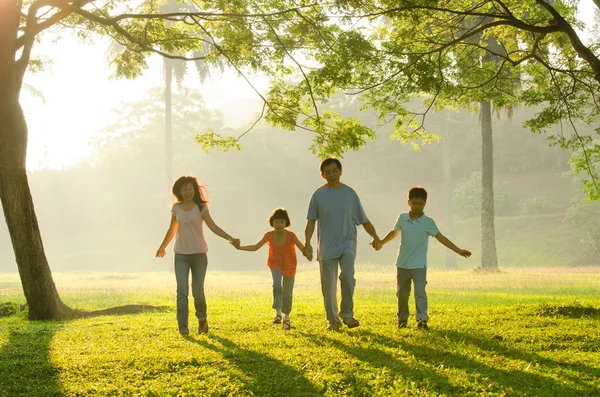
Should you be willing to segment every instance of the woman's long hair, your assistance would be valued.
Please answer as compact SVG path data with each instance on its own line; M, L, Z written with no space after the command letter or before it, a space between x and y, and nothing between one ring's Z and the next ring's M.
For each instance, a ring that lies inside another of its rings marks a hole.
M175 182L173 186L172 191L173 196L177 199L177 202L183 202L183 197L181 194L181 189L188 184L192 184L195 192L193 199L196 204L201 211L208 201L205 197L206 197L206 190L205 185L200 185L196 177L192 176L180 176Z

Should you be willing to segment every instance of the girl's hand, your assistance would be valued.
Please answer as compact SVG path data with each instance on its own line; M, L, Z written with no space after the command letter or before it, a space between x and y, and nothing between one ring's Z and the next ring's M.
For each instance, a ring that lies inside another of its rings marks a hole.
M159 258L165 257L166 253L165 249L161 248L159 248L156 253L156 257Z
M241 244L240 239L234 238L229 241L231 245L233 245L236 249L240 249L239 248Z

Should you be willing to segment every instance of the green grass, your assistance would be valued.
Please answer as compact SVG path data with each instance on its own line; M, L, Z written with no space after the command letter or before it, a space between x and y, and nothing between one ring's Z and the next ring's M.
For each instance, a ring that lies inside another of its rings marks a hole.
M356 315L363 325L352 330L327 333L317 271L312 267L303 268L297 275L291 331L287 332L272 324L269 272L249 273L209 273L206 288L209 305L210 334L183 338L177 334L174 305L174 275L165 273L119 275L98 273L55 274L55 281L64 301L75 308L97 309L129 303L169 305L168 312L94 318L60 322L28 322L22 314L0 319L0 396L387 396L392 395L447 396L597 396L600 389L600 268L509 269L498 274L476 275L470 272L429 272L430 332L417 331L413 316L407 329L395 328L394 271L388 267L362 266L357 274ZM0 275L0 301L24 302L17 275Z

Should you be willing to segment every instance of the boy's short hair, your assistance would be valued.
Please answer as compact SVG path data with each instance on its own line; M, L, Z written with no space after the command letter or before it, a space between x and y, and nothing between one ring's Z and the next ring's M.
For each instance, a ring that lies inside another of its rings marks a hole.
M321 165L320 166L320 172L323 173L325 167L331 165L329 164L335 163L340 171L342 170L342 166L340 161L339 160L335 158L329 157L322 161Z
M286 222L286 226L284 227L288 227L292 224L291 223L288 213L284 208L276 208L271 214L269 218L269 223L272 227L273 225L273 221L276 219L285 220Z
M424 200L425 201L427 201L427 192L423 187L419 186L414 186L409 190L408 195L408 200L410 200L414 198L420 198Z

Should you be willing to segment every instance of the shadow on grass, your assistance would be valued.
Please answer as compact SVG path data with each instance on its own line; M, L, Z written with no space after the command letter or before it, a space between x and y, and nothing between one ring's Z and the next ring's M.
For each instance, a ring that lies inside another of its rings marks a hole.
M63 390L58 378L59 371L50 361L50 344L55 333L63 327L63 323L55 322L31 322L23 329L18 329L9 330L8 341L0 347L0 396L41 396L46 397L63 395Z
M346 353L351 355L376 367L386 367L397 371L399 376L408 380L425 380L437 393L457 395L478 390L509 395L538 395L543 389L548 395L581 396L597 396L597 391L592 385L580 383L579 377L586 374L590 379L599 376L598 370L584 365L559 362L516 349L509 348L482 336L463 333L455 331L432 331L422 335L430 340L418 344L408 343L400 337L396 339L367 331L362 331L354 336L361 338L360 344L353 341L344 342L331 338L323 338L331 345ZM474 356L491 358L501 356L514 360L520 360L524 362L523 370L507 369L490 366ZM409 365L376 347L367 347L372 344L398 348L413 356L417 361ZM559 372L554 368L548 376L526 371L525 367L530 363L537 363L545 366L560 367ZM450 379L451 374L437 369L459 371L469 377L469 382L458 384ZM446 351L443 347L448 347L452 346L471 345L476 349ZM566 373L572 373L568 377L577 388L564 381ZM436 349L431 345L442 346ZM426 368L418 363L427 364Z
M241 385L253 395L260 396L284 396L288 397L305 396L324 396L318 389L295 368L269 356L237 345L229 339L211 334L210 339L206 340L200 340L190 339L190 341L210 350L220 353L222 357L233 365L247 377L238 379ZM211 343L212 340L216 341L219 345ZM232 377L234 372L228 372Z
M560 316L572 318L579 318L588 317L596 319L600 319L600 308L579 306L573 306L559 305L557 306L545 305L540 309L539 314L543 316Z

